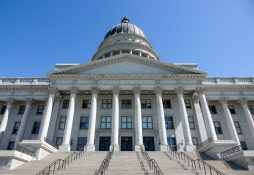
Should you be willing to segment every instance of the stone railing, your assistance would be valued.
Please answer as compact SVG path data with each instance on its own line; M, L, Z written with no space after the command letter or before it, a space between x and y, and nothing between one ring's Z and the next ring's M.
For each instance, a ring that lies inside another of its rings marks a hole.
M236 146L225 151L220 153L220 158L222 159L226 159L226 158L239 153L243 153L243 151L241 145L237 145L239 146Z
M249 85L253 85L254 83L254 77L209 77L211 78L206 78L203 82L204 85L209 84L207 85L214 84L238 84Z
M47 78L0 78L0 85L48 85L50 84L50 80Z

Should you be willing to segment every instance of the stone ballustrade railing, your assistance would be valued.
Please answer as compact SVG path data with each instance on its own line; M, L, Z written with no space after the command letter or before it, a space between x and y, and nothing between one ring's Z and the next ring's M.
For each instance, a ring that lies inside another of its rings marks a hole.
M48 85L50 84L50 80L47 78L0 78L0 85Z
M203 84L207 85L216 84L237 84L250 85L254 85L254 77L208 77L210 78L206 78L203 82Z

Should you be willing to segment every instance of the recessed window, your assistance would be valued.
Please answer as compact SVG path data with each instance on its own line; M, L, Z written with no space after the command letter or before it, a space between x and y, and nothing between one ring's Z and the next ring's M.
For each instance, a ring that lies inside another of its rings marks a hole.
M171 101L168 99L163 99L163 105L164 109L172 108L171 107Z
M39 115L43 114L44 109L44 105L38 105L37 112L36 114L40 114Z
M104 56L105 58L110 56L110 53L106 53Z
M64 99L62 104L62 108L65 109L67 109L69 106L69 99Z
M83 99L82 104L82 108L86 109L90 109L91 105L91 100L89 99Z
M7 150L13 150L14 148L15 142L14 141L10 141L8 145Z
M20 115L24 114L24 113L26 106L24 105L20 105L19 107L18 114Z
M113 51L113 56L121 54L120 53L120 51L118 49L117 51Z
M248 105L248 108L251 114L254 114L254 110L252 105Z
M14 127L12 133L13 134L17 134L20 127L21 122L15 122Z
M188 116L189 125L190 129L195 129L195 124L193 116Z
M133 49L132 54L137 55L139 55L139 51L134 50Z
M131 109L132 107L132 100L130 99L122 99L121 102L121 108L124 109Z
M152 116L142 116L142 128L145 129L153 129L153 123Z
M6 109L6 105L3 105L1 108L0 114L3 115L4 114Z
M100 128L103 129L110 129L111 127L111 116L102 116L101 119L101 124Z
M245 141L240 141L240 144L242 148L242 150L247 150L248 149Z
M242 133L239 121L234 121L234 123L237 134L242 134Z
M217 114L216 106L214 105L209 105L209 109L211 114Z
M166 129L174 129L173 117L171 116L165 116L165 121Z
M189 99L184 99L185 104L186 108L191 108L192 107L191 104L191 100Z
M130 116L122 116L121 119L121 128L124 129L131 129L132 127L132 117Z
M88 129L89 125L89 117L87 116L81 116L80 121L80 129Z
M66 117L67 116L60 116L59 125L58 129L60 130L64 130L65 129Z
M38 134L39 133L40 125L41 122L35 121L37 122L34 122L32 130L32 134Z
M3 105L1 108L0 114L3 115L6 109L6 105Z
M77 151L83 151L84 149L84 147L87 143L87 137L78 137L77 147Z
M129 50L122 50L122 54L127 53L129 53Z
M56 140L56 146L58 147L62 144L63 138L64 137L57 137Z
M151 103L151 99L142 99L141 101L141 105L143 109L148 109L152 108Z
M111 109L112 107L112 99L102 99L102 109Z
M176 151L177 151L176 140L176 138L174 137L167 137L167 141L169 146L171 150Z
M214 125L216 134L222 134L222 130L220 122L216 121L214 121Z
M198 145L198 138L196 137L192 137L192 141L193 145L196 145L194 146Z
M231 114L236 114L236 112L234 106L235 105L228 105L229 110Z

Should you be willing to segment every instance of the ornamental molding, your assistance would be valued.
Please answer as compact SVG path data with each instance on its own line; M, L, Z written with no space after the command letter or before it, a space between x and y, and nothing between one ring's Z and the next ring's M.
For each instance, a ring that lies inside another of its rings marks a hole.
M12 85L1 85L0 87L0 91L13 91L11 92L20 91L30 91L31 95L32 94L37 91L48 91L49 85L18 85L20 86Z
M248 91L254 91L254 85L204 85L205 91L218 91L222 92L225 91L243 91L241 92Z

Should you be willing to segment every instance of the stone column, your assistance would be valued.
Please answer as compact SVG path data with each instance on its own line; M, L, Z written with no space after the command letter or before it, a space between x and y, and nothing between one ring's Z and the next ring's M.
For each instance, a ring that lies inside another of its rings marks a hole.
M213 141L217 141L217 136L215 131L214 124L212 118L207 102L204 92L204 89L202 88L198 88L197 91L198 92L201 106L203 115L205 122L207 130L207 133L208 137L211 137Z
M246 119L249 129L250 133L254 133L254 122L252 116L250 112L247 104L247 100L245 99L240 99L239 101L241 106L244 113L244 115ZM254 134L250 134L251 138L251 143L254 143Z
M95 151L95 147L94 143L95 137L96 121L97 109L97 89L94 88L92 91L91 107L90 112L89 125L88 132L88 136L87 143L85 147L85 151Z
M55 95L56 90L52 88L49 93L48 100L44 111L43 116L41 123L40 130L38 136L38 140L45 140L45 139L47 136L48 131L49 127L49 124L52 112L53 106Z
M191 134L189 125L187 112L184 100L184 96L183 95L184 89L182 87L178 87L177 89L176 87L177 96L179 103L180 116L181 116L183 128L185 141L185 150L188 151L193 151L195 147L194 146L192 142Z
M232 118L231 114L228 107L228 103L226 99L222 98L221 100L220 98L220 103L222 107L223 111L225 115L226 120L229 131L229 134L232 140L235 140L233 141L237 142L238 145L240 145L240 143L235 127L234 122Z
M142 122L141 109L141 105L140 94L141 90L140 89L136 89L134 90L135 106L135 136L136 138L135 151L140 151L140 147L142 146L143 148L143 141L142 126Z
M159 128L160 142L160 150L163 151L167 151L168 148L166 147L168 146L167 139L167 135L165 123L165 118L163 105L162 96L162 90L158 89L156 91L155 89L156 95L157 107L158 123Z
M77 90L76 88L72 88L70 91L70 98L69 105L67 113L65 128L64 133L62 145L60 145L59 150L62 151L70 151L70 140L71 136L72 126L74 115L75 109L75 105Z
M114 146L114 151L119 151L119 90L120 92L119 88L114 88L113 91L113 103L112 120L112 131L111 129L112 133L111 142L111 147Z
M13 100L11 99L10 98L7 102L7 104L5 112L4 112L0 127L0 143L2 142L2 138L7 126L8 120L10 115L11 107L12 109Z
M197 93L195 93L192 95L194 110L196 116L199 132L200 137L201 141L202 142L208 139L207 133L206 130L205 123L203 117L201 108L199 102L199 97Z
M20 127L18 131L18 133L16 137L14 149L16 149L16 147L18 144L18 143L22 141L25 130L27 123L27 119L28 119L31 107L32 99L27 99L26 101L26 105L24 113L22 117Z

